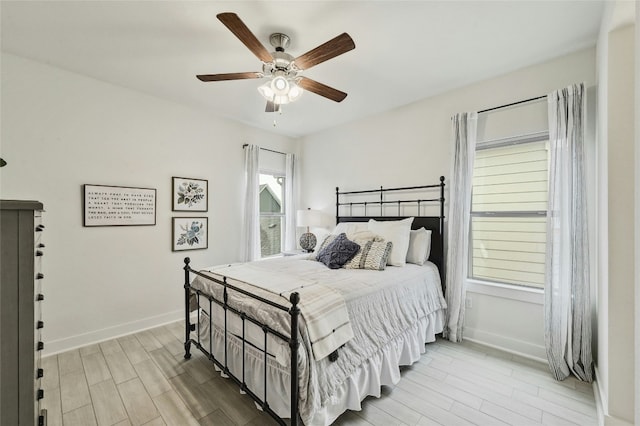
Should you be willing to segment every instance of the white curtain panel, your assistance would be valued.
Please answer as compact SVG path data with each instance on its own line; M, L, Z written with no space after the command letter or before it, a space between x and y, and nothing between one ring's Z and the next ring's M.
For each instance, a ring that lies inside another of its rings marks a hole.
M592 382L592 377L590 276L589 268L587 208L585 196L584 125L586 94L583 84L577 84L548 94L548 106L550 149L549 195L547 219L547 244L545 282L545 342L549 364L553 375L559 381L572 373L581 380Z
M448 233L448 242L446 268L446 281L445 296L448 307L446 320L443 336L454 342L462 341L462 331L465 311L466 281L468 274L469 235L473 166L475 154L477 121L477 113L459 113L452 117L453 149L453 154L449 184Z
M259 202L259 154L260 148L255 145L247 145L245 148L245 156L244 160L245 172L245 187L244 216L242 232L243 250L242 254L244 261L252 261L261 258L260 233Z
M295 154L286 154L285 175L285 222L284 245L284 249L287 251L295 250L297 246L296 239L296 221L295 188Z

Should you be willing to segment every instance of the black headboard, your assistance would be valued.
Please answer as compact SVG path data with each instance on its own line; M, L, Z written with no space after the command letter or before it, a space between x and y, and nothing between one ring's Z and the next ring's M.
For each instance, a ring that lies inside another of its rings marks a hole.
M440 272L443 288L445 275L444 260L444 242L443 238L444 228L444 176L440 176L440 183L432 185L392 188L383 188L370 190L341 192L336 186L336 223L345 222L365 222L371 219L382 221L398 220L408 217L414 217L412 229L424 228L432 231L432 242L429 260L437 266ZM379 194L379 200L355 201L344 201L348 197L366 195ZM435 216L421 216L422 209L428 209L434 206L438 207L439 215ZM417 209L415 215L401 215L402 208L410 205ZM421 197L413 198L403 198L398 195L402 193L420 193ZM393 216L384 214L386 209L393 209L397 214ZM352 215L354 206L362 210L362 214ZM378 215L367 215L367 209L375 211ZM420 198L424 195L429 198Z

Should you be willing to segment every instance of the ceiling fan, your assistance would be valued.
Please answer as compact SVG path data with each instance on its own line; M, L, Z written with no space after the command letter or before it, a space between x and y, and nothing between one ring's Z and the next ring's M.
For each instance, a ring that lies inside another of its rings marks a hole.
M296 100L302 93L304 89L339 103L346 98L347 94L331 87L301 75L303 71L349 51L355 48L355 44L347 33L343 33L321 45L295 58L284 51L290 45L290 39L287 35L280 33L271 34L270 43L276 50L270 53L235 13L221 13L216 16L250 51L262 61L262 72L249 72L197 75L198 79L204 82L247 79L268 78L267 82L260 86L258 90L267 101L266 112L276 112L280 110L280 106Z

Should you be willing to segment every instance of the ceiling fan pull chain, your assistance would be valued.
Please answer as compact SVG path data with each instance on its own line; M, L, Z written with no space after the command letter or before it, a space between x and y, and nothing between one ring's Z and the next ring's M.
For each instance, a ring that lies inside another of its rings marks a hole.
M283 113L283 110L282 105L278 105L276 112L280 115L284 114ZM277 127L277 121L275 118L273 121L273 127Z

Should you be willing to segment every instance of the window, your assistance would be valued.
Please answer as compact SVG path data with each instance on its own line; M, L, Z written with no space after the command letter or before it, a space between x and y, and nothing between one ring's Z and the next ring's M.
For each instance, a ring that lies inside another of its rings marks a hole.
M544 288L546 237L546 217L548 194L548 134L478 144L475 158L471 212L470 277L485 281L505 283L537 288Z
M272 256L281 253L283 249L285 212L284 199L285 177L279 174L262 172L259 179L260 185L259 193L260 215L260 231L261 253L262 257Z

